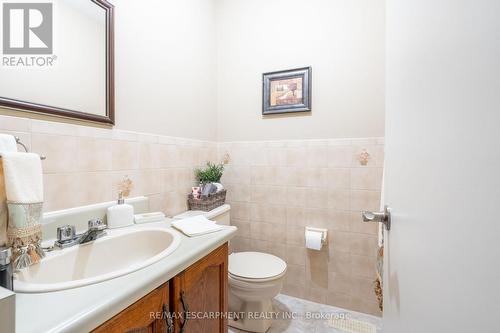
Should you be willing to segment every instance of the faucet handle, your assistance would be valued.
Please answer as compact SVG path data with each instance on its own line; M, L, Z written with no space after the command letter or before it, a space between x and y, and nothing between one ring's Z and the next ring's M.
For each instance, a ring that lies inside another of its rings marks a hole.
M57 228L57 242L62 243L70 241L74 239L76 234L75 226L73 225L64 225Z
M96 218L88 221L88 229L92 229L103 230L107 228L107 226L100 218Z

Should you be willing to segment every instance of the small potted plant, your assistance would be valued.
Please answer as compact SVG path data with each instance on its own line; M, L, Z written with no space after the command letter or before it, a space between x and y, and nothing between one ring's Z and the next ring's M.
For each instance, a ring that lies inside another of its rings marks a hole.
M195 175L197 180L200 184L200 188L193 188L193 193L190 194L188 198L188 205L190 210L198 210L209 211L224 204L225 203L226 191L220 182L224 171L225 165L229 163L229 155L227 153L222 162L216 164L212 162L208 161L205 167L195 169ZM200 191L201 195L195 192Z
M203 185L211 183L220 183L220 180L222 177L224 169L224 164L222 163L216 164L211 162L207 162L205 168L199 168L195 170L195 174L198 181Z

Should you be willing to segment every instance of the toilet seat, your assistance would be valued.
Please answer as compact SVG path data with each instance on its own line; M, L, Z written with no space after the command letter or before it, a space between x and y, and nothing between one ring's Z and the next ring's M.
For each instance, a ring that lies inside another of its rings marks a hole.
M252 282L262 282L279 279L285 275L287 266L285 262L280 258L270 254L258 252L241 252L237 253L232 253L229 257L229 262L228 269L230 277L236 280Z

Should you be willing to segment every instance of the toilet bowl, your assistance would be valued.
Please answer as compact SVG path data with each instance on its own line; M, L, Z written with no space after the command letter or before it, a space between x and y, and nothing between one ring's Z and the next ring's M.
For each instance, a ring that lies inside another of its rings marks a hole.
M266 332L272 324L272 299L281 291L287 268L286 264L282 259L270 254L258 252L238 252L229 255L228 275L229 293L229 309L230 317L228 321L229 326L251 332ZM201 215L215 221L219 224L230 225L230 206L226 204L209 212L195 211L188 211L173 217L177 219L186 218Z
M281 290L287 267L285 262L281 259L273 255L259 252L240 252L238 253L232 253L229 257L229 275L228 279L229 283L229 312L233 315L228 324L233 327L252 332L266 332L272 323L273 315L272 300Z

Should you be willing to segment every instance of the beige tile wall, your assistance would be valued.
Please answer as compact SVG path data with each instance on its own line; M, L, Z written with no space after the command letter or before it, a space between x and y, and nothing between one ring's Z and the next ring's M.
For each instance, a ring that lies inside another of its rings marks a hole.
M368 313L379 314L372 289L376 248L376 225L362 224L360 217L360 210L377 210L379 205L383 157L383 139L322 140L220 143L184 139L97 128L6 116L0 116L0 132L19 136L31 151L48 156L44 162L45 212L115 199L117 183L127 174L135 183L131 196L145 195L150 198L151 210L161 210L171 215L187 210L185 196L194 182L193 169L209 160L222 159L222 155L229 151L231 161L225 172L223 183L228 189L228 201L232 206L232 223L239 228L237 237L230 243L234 251L253 250L269 252L284 258L288 264L288 272L283 292L294 296ZM306 225L329 228L329 245L320 252L306 250L304 244L304 229ZM367 166L359 165L358 156L364 148L371 156Z
M0 116L0 132L19 136L31 151L44 155L48 158L43 162L45 198L44 210L49 211L112 200L117 197L117 184L126 175L135 182L131 196L144 195L150 198L151 211L161 210L170 215L186 210L186 195L195 182L193 169L209 160L214 160L217 156L217 146L215 142L192 140L153 135L109 129L96 128L7 116Z
M373 291L374 269L377 248L376 225L364 224L361 220L360 210L378 210L379 204L383 162L383 138L357 139L219 143L219 157L228 152L231 156L231 162L224 175L223 182L228 189L228 200L232 207L232 223L239 228L237 237L230 243L233 251L255 250L272 253L286 260L289 267L283 292L294 296L380 316ZM329 229L329 244L320 251L305 250L304 226L320 227ZM365 149L371 155L366 166L360 165L359 154Z

